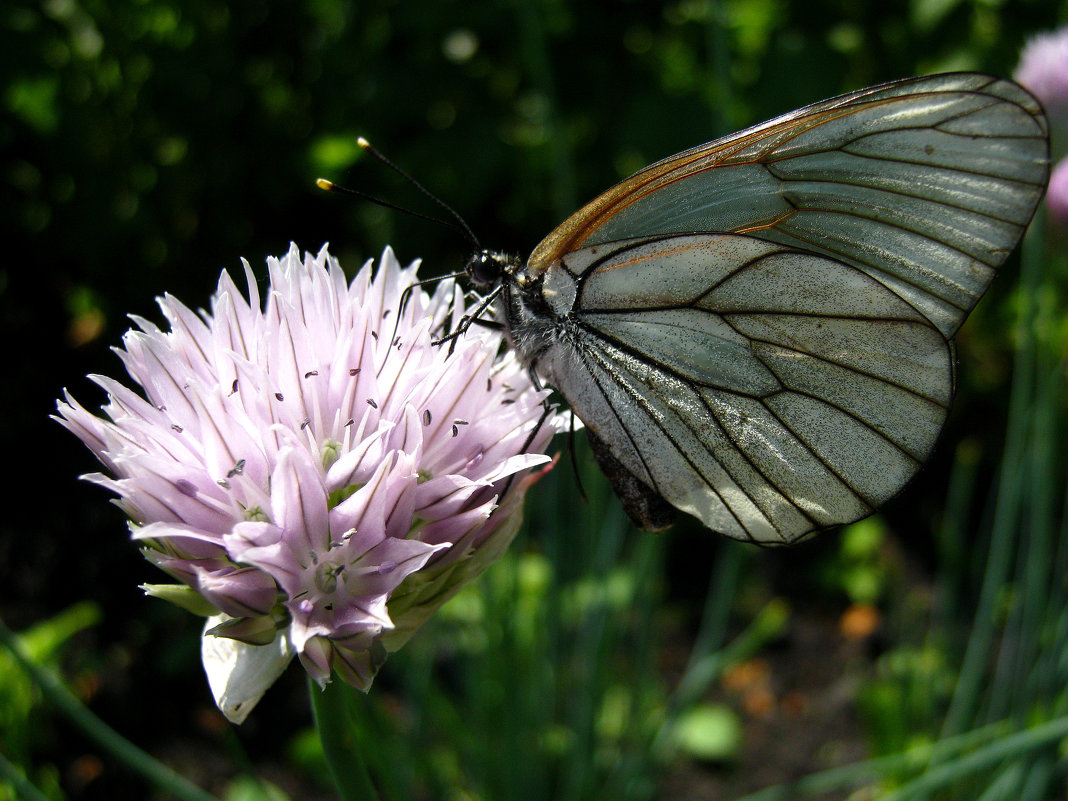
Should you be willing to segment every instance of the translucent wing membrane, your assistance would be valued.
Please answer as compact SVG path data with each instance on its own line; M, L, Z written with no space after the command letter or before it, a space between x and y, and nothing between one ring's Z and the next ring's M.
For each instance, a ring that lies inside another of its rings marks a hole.
M1018 241L1043 193L1048 173L1048 127L1039 103L1016 84L977 74L949 74L896 82L815 104L756 127L682 153L648 167L592 201L552 232L532 253L528 270L542 273L555 261L575 249L631 238L697 232L734 232L832 257L862 270L906 302L948 338L953 335Z
M858 519L895 494L920 466L936 442L952 393L951 347L944 336L910 305L869 275L846 263L745 236L703 234L627 241L579 249L553 267L551 283L571 304L572 337L540 354L538 364L627 471L668 502L732 537L771 543L789 543L821 528Z

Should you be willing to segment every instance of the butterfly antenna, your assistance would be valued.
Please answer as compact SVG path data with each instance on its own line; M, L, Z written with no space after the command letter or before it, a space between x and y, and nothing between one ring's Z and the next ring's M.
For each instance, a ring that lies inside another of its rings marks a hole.
M470 243L478 250L482 249L481 243L461 215L412 176L370 144L368 140L361 136L357 141L359 146L386 166L398 174L438 206L446 211L458 224L457 230L463 233Z
M469 232L463 227L457 225L450 221L424 214L398 205L361 191L340 185L324 178L317 178L316 185L322 190L359 198L379 206L387 208L446 227L465 238L469 238Z

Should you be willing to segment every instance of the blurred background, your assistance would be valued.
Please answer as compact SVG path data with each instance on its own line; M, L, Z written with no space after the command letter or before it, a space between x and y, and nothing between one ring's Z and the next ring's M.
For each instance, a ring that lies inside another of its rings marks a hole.
M1027 38L1068 22L1068 4L1044 0L805 0L616 0L416 0L292 3L132 0L7 0L0 11L0 219L8 245L0 265L0 322L8 379L0 422L10 458L0 525L0 615L92 710L126 736L221 798L328 799L301 671L293 667L238 731L216 712L199 666L199 621L136 588L162 578L129 541L123 517L102 491L76 479L98 466L81 444L48 418L64 386L90 409L104 401L86 373L121 374L116 346L132 312L160 321L153 297L170 291L192 307L206 306L220 272L248 259L263 280L265 256L328 243L350 273L391 244L402 262L423 258L425 275L459 270L469 246L446 228L316 190L319 175L423 212L437 213L429 201L356 147L363 134L464 216L485 245L523 255L583 201L652 161L802 105L885 80L951 69L1011 75ZM528 528L506 559L452 603L385 667L356 715L372 771L388 799L731 799L817 773L825 783L795 785L777 798L1068 798L1061 735L1049 731L1068 711L1068 599L1063 538L1064 239L1038 230L1008 266L961 333L958 399L937 453L922 475L877 517L784 552L739 546L684 523L659 536L630 531L578 437L577 459L589 500L579 499L569 457L529 495ZM163 797L45 703L6 654L0 653L0 752L53 800Z

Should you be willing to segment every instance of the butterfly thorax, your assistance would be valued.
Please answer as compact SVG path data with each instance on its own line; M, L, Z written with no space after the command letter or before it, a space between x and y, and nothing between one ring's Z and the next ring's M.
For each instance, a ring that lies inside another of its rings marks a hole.
M506 277L502 284L505 319L511 344L523 363L533 367L550 385L560 386L560 378L568 365L574 362L581 347L573 312L576 293L574 278L555 263L545 270L533 269L528 265L520 267Z
M559 316L550 308L542 294L542 274L525 268L518 258L499 252L484 249L471 255L465 265L465 272L476 289L497 294L501 300L497 315L503 315L507 337L523 364L532 365L553 340L554 331L560 323Z

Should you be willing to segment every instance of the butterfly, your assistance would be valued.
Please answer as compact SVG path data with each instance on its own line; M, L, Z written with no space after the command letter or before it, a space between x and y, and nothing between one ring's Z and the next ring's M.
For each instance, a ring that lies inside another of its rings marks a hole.
M643 528L664 528L681 510L728 537L781 545L869 515L903 488L933 451L954 393L953 337L1023 234L1045 190L1049 168L1048 124L1040 104L1016 83L974 73L953 73L896 81L826 100L654 163L611 188L568 217L537 246L525 264L484 249L465 266L471 280L499 309L497 316L519 358L562 395L587 429L595 456L634 521Z

